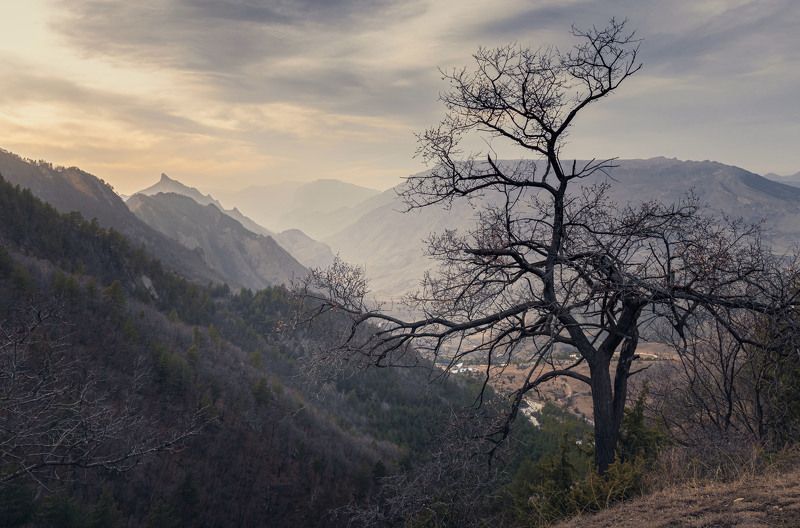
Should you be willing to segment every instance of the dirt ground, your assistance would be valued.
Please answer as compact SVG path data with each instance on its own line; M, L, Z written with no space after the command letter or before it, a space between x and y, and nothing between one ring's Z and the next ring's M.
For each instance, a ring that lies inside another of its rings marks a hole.
M800 468L781 472L773 472L762 476L745 478L734 483L711 483L703 485L689 485L659 492L617 506L593 515L582 515L560 524L555 528L675 528L679 527L696 528L743 528L800 527Z

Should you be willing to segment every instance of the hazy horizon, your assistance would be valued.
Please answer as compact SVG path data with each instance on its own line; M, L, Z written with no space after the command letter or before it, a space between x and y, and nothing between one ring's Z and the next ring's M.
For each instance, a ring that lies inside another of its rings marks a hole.
M587 111L574 130L566 153L571 157L593 157L711 159L760 173L792 174L800 170L797 127L800 109L793 99L800 81L800 53L795 44L800 5L787 0L722 2L634 1L501 2L488 11L476 2L461 3L457 9L443 2L253 2L147 1L135 3L37 0L0 6L3 31L0 35L0 127L0 147L30 158L77 166L101 177L125 195L152 184L162 172L189 185L208 190L330 178L382 190L424 167L414 157L414 132L438 122L442 110L436 96L445 88L436 70L466 66L477 46L569 44L569 26L603 25L610 15L625 17L643 40L641 54L645 69L609 100Z

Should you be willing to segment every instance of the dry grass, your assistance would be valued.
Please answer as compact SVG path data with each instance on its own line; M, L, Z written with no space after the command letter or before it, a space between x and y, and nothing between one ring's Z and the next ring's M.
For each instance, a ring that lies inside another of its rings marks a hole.
M703 484L696 483L667 489L611 508L593 515L582 515L557 525L557 528L671 528L676 527L699 528L736 528L800 527L800 467L795 466L791 469L773 469L760 476L746 476L729 483L712 482Z

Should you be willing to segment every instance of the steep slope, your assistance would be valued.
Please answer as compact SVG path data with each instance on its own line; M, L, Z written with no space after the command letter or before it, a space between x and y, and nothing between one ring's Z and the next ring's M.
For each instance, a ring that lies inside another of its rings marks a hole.
M255 234L221 211L217 206L210 204L203 206L188 197L173 193L160 193L153 196L135 195L128 200L128 207L140 220L191 250L200 249L207 264L228 280L252 289L259 289L269 286L282 284L286 285L306 275L306 269L270 237Z
M366 200L379 194L379 191L335 180L323 179L300 184L290 182L249 188L233 193L218 193L226 202L233 204L260 223L281 230L294 228L299 229L316 239L321 239L339 230L357 218L361 211L360 204Z
M143 195L151 196L161 193L172 193L189 197L199 204L204 205L213 205L228 216L237 221L248 230L259 235L271 237L303 265L309 267L325 267L333 261L334 256L330 248L326 245L313 239L298 229L291 229L278 233L273 232L241 213L238 208L225 209L223 205L210 194L204 194L196 188L188 186L162 173L160 180L155 184L137 193Z
M699 162L654 158L646 160L623 160L611 173L611 179L601 176L582 181L584 186L607 180L612 186L610 194L619 204L634 203L654 199L672 203L692 191L714 211L756 222L764 220L768 238L780 251L800 241L800 189L772 181L740 168L709 161ZM474 224L477 204L456 201L451 209L434 206L407 213L395 190L390 190L360 204L364 211L353 223L324 240L346 260L365 266L374 294L384 298L394 298L414 288L433 262L425 258L425 244L423 240L428 234L446 229L468 229ZM499 198L488 194L484 200L490 202Z
M222 277L208 267L198 253L191 251L169 239L137 219L110 186L98 178L77 168L55 167L50 163L27 160L0 148L0 175L8 182L28 189L36 196L62 212L80 212L85 218L96 219L100 226L113 228L143 245L169 267L194 280L201 282L222 282Z
M376 478L414 464L419 454L434 445L436 433L444 428L452 405L468 405L474 396L453 382L429 385L425 372L414 369L378 369L340 374L328 368L323 383L309 382L307 347L320 347L336 328L336 318L302 329L286 328L295 308L291 297L281 288L231 293L227 288L197 286L162 268L159 263L117 234L72 215L62 215L33 196L0 180L0 334L6 338L13 318L40 314L29 306L60 310L52 323L38 325L36 348L39 357L49 342L56 344L92 389L80 397L99 402L105 414L131 408L136 416L124 429L110 431L112 444L131 432L144 438L167 436L201 408L210 422L198 435L161 454L147 457L125 474L57 466L45 489L32 479L12 482L0 491L0 526L30 526L34 515L38 524L66 526L37 517L67 511L71 526L99 525L90 519L104 503L121 521L103 526L194 526L200 518L206 526L347 526L347 518L329 516L326 511L365 499L376 486ZM15 463L5 444L0 456L0 477ZM0 412L0 441L15 431L7 427L12 413ZM20 446L20 455L36 457L39 445ZM11 361L0 360L0 373L6 378ZM0 346L0 355L12 353L10 347Z

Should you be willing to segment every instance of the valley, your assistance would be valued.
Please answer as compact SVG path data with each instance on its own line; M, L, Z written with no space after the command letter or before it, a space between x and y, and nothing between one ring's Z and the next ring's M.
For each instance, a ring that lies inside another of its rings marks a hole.
M798 106L800 2L786 0L454 2L229 0L29 0L0 2L0 517L0 528L483 528L800 526L800 135Z
M441 369L448 371L449 375L466 377L480 383L486 382L494 391L509 398L524 385L526 381L551 370L558 370L573 366L578 359L577 354L573 353L566 358L554 360L549 365L534 369L533 365L514 363L504 366L494 365L478 362L458 362L451 369L448 363L442 362L436 365ZM544 382L524 397L524 405L521 409L521 413L537 425L536 413L540 411L546 403L550 403L568 411L577 417L591 424L593 415L591 391L589 386L575 378L563 377ZM679 360L673 348L661 343L648 342L640 345L637 351L639 358L636 368L644 368L636 383L637 388L645 386L650 376L664 376L670 370L658 367L678 365ZM588 376L590 368L584 363L570 369L578 374Z
M63 168L0 151L4 219L0 231L0 291L6 292L4 324L20 324L19 298L35 304L55 298L59 317L74 329L69 335L77 363L108 383L94 398L110 412L136 385L135 411L148 421L127 433L133 442L165 434L181 438L180 452L165 466L153 458L119 478L90 479L62 488L81 498L80 516L99 510L109 488L123 514L141 524L181 522L196 514L225 523L218 490L235 490L236 515L250 526L275 521L282 525L327 526L331 509L346 502L373 500L386 474L413 475L438 459L418 458L416 453L449 445L453 415L477 410L478 395L502 409L528 381L551 371L570 370L576 377L557 377L538 385L523 397L506 456L520 458L529 446L546 462L569 435L578 461L595 421L592 391L584 381L592 374L573 348L560 346L532 373L535 350L522 345L512 360L488 363L480 354L447 361L448 344L439 356L413 351L410 370L353 368L330 354L344 341L349 322L346 311L304 328L292 289L315 271L346 261L364 270L365 299L397 317L414 319L425 314L404 301L436 262L426 257L427 238L438 233L470 233L483 211L501 202L501 196L487 192L476 201L404 212L401 186L381 192L330 181L238 193L221 193L222 200L163 174L157 183L122 199L102 180L77 168ZM746 222L763 222L766 241L778 255L797 239L800 222L800 189L731 166L656 158L649 160L621 160L613 173L611 199L635 209L645 198L675 202L689 188L708 211L736 213ZM629 398L637 398L651 384L668 386L684 368L673 349L656 341L641 341L631 362L635 371ZM126 491L129 482L159 490L167 499L158 501ZM477 332L456 345L484 346L499 334ZM109 453L121 448L118 440L99 438L96 450ZM28 470L50 479L47 464L32 462ZM55 341L63 330L53 327L40 336ZM521 197L532 212L536 192ZM490 421L502 418L505 411L488 411ZM582 190L607 180L582 181ZM521 479L527 468L521 461L515 470ZM227 448L231 438L242 448L232 452ZM121 424L128 418L112 413ZM158 485L145 484L156 475Z

